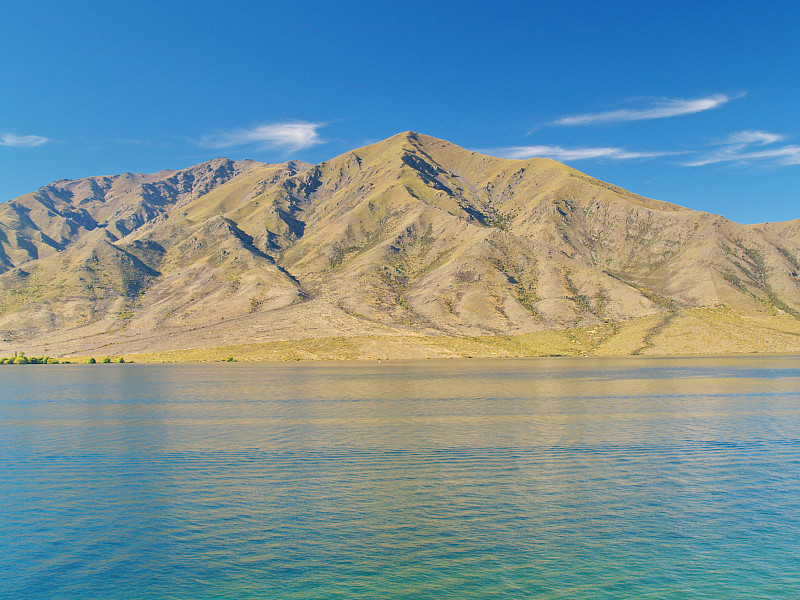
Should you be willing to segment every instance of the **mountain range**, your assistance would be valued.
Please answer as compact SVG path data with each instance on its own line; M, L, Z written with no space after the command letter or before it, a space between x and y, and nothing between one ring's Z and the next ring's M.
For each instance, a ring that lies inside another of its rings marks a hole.
M315 165L294 161L278 164L217 159L185 169L57 181L0 206L0 355L21 348L57 356L99 354L119 355L215 348L308 346L310 340L341 340L352 357L547 354L605 354L800 351L800 220L744 226L715 215L639 196L549 159L512 160L490 157L420 133L406 132ZM477 349L459 352L442 340L474 340Z

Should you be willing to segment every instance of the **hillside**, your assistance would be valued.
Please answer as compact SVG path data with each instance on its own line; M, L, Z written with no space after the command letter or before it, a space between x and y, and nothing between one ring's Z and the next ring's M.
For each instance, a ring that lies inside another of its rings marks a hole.
M244 344L311 344L311 340L347 338L360 345L347 356L380 356L383 348L398 347L393 356L458 355L459 350L425 351L446 339L470 336L496 348L496 336L517 336L519 353L663 353L737 351L794 351L800 349L800 221L744 226L717 216L638 196L548 159L510 160L481 155L428 136L407 132L314 166L293 161L279 165L218 159L185 170L59 181L0 206L0 354L19 349L64 354L159 352ZM460 354L507 355L512 351L472 350ZM547 346L561 334L567 346Z

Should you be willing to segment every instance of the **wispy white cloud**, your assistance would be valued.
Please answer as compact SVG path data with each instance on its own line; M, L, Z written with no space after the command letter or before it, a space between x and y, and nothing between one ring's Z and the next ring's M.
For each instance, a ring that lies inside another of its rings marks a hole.
M567 148L556 146L540 145L536 146L518 146L493 149L489 151L490 154L504 158L519 159L525 159L535 157L547 157L562 161L569 161L591 159L625 160L644 159L676 154L675 152L637 152L615 147L589 147Z
M580 114L567 116L554 121L549 125L568 126L576 126L613 123L666 118L692 114L717 108L733 99L741 97L744 93L732 96L720 94L694 99L664 99L654 102L652 106L638 109L625 109L602 112Z
M320 123L301 121L288 122L258 125L248 129L240 129L203 136L198 142L202 146L210 148L224 148L253 145L264 149L271 148L281 148L290 151L296 151L323 143L323 139L319 136L318 131L326 123Z
M726 162L745 162L753 160L771 161L780 165L791 165L800 164L800 146L794 145L773 146L778 142L783 141L786 136L760 131L747 130L734 133L714 145L719 146L719 148L696 160L684 163L685 166L701 166Z
M3 134L0 134L0 146L23 147L32 147L39 146L51 140L45 137L33 135L25 135L21 136L10 133Z
M731 134L719 143L720 145L739 144L752 144L765 145L781 141L786 138L783 135L753 130L746 130Z

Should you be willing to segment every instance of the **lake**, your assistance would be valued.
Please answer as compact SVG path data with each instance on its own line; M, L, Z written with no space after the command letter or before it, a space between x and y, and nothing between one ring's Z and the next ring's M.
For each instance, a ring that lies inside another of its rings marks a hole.
M800 357L739 357L735 358L466 360L398 362L257 364L0 366L0 598L7 599L584 599L795 599L800 597Z

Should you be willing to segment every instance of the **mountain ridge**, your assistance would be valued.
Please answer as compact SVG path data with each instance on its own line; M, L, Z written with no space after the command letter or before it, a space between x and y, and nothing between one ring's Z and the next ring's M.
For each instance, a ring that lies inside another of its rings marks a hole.
M405 132L314 165L292 161L274 164L216 159L182 170L58 181L0 207L0 346L13 347L23 341L59 353L79 353L99 345L117 353L325 337L384 336L508 336L622 324L637 319L670 319L684 311L731 308L743 314L778 318L784 330L800 317L800 220L744 226L719 216L636 195L549 159L509 160L477 153L424 134Z

